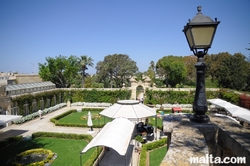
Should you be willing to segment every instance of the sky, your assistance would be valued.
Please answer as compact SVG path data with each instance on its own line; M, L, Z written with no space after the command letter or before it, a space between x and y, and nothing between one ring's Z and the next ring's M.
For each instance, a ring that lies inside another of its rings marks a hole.
M193 18L197 12L197 6L202 6L202 12L204 16L209 16L214 20L216 17L220 22L217 29L211 49L207 52L210 54L216 54L220 52L228 52L232 54L239 52L249 57L250 51L245 49L250 47L250 0L191 0L187 1L181 0L0 0L0 72L5 72L16 71L19 73L38 73L38 63L46 63L46 57L67 56L73 55L77 56L86 55L90 57L94 60L94 67L89 67L88 73L93 74L96 72L95 67L97 62L103 61L105 56L115 54L127 54L132 60L136 62L140 72L147 71L151 61L156 62L164 56L172 55L177 56L187 56L192 54L189 48L184 34L182 31L188 20Z

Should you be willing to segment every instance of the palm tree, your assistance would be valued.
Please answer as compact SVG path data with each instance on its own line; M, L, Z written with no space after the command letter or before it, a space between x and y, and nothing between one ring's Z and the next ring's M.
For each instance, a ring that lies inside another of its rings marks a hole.
M86 66L90 66L93 67L93 60L92 58L85 55L81 56L79 59L79 63L81 68L82 80L82 88L84 88L84 78L86 75L85 71L89 68Z

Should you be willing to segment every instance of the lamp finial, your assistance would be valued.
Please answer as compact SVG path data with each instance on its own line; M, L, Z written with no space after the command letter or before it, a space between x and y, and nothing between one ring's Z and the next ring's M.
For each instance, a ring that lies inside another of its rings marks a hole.
M196 14L203 14L201 12L202 6L198 6L197 9L198 13Z

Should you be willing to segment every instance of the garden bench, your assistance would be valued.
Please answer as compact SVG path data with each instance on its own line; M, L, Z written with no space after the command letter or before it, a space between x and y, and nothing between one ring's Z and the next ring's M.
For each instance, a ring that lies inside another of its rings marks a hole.
M172 109L172 113L178 112L178 113L182 112L182 109L179 107L173 107Z

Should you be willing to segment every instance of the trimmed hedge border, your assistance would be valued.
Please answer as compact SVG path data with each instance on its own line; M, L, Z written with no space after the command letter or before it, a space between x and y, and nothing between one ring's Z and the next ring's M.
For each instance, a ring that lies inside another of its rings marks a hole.
M13 143L15 143L23 140L23 136L16 136L14 137L10 137L5 139L1 141L0 142L0 149L9 145Z
M33 133L32 136L33 140L34 138L43 137L52 138L69 139L80 140L84 140L88 142L90 142L91 141L93 137L91 135L79 134L72 134L62 133L44 132L35 132L37 133ZM10 137L5 139L1 141L0 142L0 149L9 145L13 143L16 143L20 141L23 141L23 136L18 136L14 137ZM84 164L86 166L92 166L102 151L102 147L97 147L94 152L93 152L91 156Z
M91 141L93 137L91 135L79 134L71 134L61 133L45 132L37 132L32 134L32 138L44 137L66 139L73 139L78 140L82 139L88 142L90 142ZM90 157L84 164L84 166L92 166L102 151L102 147L97 147Z
M50 119L50 121L56 125L57 126L75 127L84 127L88 128L89 126L86 124L81 124L69 123L65 123L59 122L59 118L60 119L66 116L72 114L70 113L74 113L78 111L76 110L70 110L68 111L63 113ZM89 111L91 109L91 111L99 111L104 109L93 108L85 108L81 110L84 111ZM100 128L104 127L105 124L100 124L102 125L94 125L91 127L96 128Z
M79 140L82 139L88 142L90 142L92 140L92 136L91 135L79 134L74 134L62 133L46 132L37 132L32 134L32 138L44 137L55 138L71 139Z
M163 146L167 144L167 138L161 138L160 140L152 142L153 143L143 144L142 147L140 155L140 159L139 166L145 166L146 164L146 159L147 151L155 149Z

